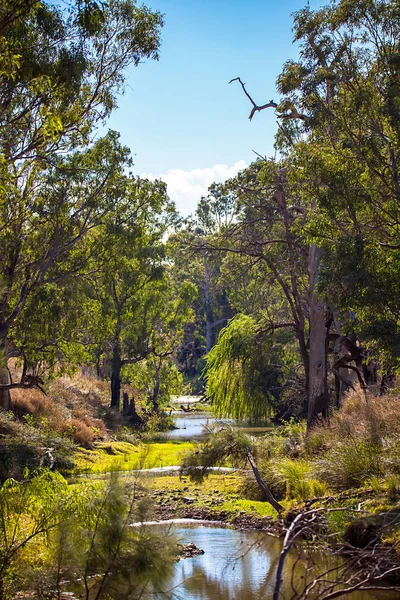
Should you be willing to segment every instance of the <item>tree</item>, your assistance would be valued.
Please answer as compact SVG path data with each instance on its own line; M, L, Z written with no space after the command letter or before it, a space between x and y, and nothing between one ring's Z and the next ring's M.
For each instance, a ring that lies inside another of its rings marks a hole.
M280 335L280 340L262 331L262 327L251 316L241 315L236 315L225 328L221 331L218 342L211 350L207 358L205 378L206 382L206 395L211 402L216 413L221 416L229 415L238 418L245 418L249 416L255 420L269 416L273 416L280 403L283 387L283 358L285 337Z
M115 188L125 184L121 174L128 163L128 151L119 145L116 134L110 134L85 151L78 148L86 146L97 124L103 122L116 105L116 94L123 89L125 67L132 63L137 65L143 57L156 58L162 17L144 7L138 9L132 0L111 0L106 6L96 2L77 2L71 5L71 12L63 13L59 8L40 2L24 2L10 0L1 12L0 65L5 74L0 85L0 142L2 151L0 164L1 200L1 238L2 262L1 283L5 290L0 302L0 348L6 360L21 353L15 333L16 321L20 319L30 297L42 287L79 273L83 240L115 206L108 199L115 197ZM17 386L32 386L35 380L24 378L18 383L11 383L6 365L0 371L0 406L10 407L9 388Z
M299 191L292 163L289 158L277 163L273 161L259 161L224 185L236 203L237 218L234 224L220 232L218 238L208 242L209 248L248 259L247 263L260 278L261 285L277 291L272 294L265 291L261 305L255 309L259 312L260 328L268 331L287 330L295 334L304 371L305 385L305 394L314 410L313 419L321 412L326 416L329 400L326 383L325 313L318 324L320 328L313 328L323 340L323 348L319 347L322 357L313 355L314 362L324 366L322 380L323 390L322 403L320 389L315 385L316 375L310 368L310 353L307 340L310 331L308 321L314 310L316 287L315 269L310 268L315 259L312 246L307 243L304 228L310 206L306 196ZM276 311L276 293L281 299L282 306ZM313 404L311 397L318 399L319 403Z
M97 272L89 293L98 303L98 320L94 326L99 354L105 353L106 360L110 362L111 388L111 406L119 409L121 382L121 369L126 363L140 361L151 352L146 326L141 320L148 290L153 289L152 283L163 277L163 261L165 254L162 239L168 227L173 211L173 206L166 195L165 184L159 181L152 183L148 181L129 177L122 196L117 199L118 211L111 213L97 236L96 243L99 251L96 256L93 267ZM118 195L121 190L114 190L114 194Z
M302 45L298 61L287 61L278 80L278 91L284 96L279 103L272 101L262 105L256 104L240 79L236 78L252 104L251 119L255 113L270 108L275 109L279 122L277 147L292 158L299 184L308 195L315 226L309 230L312 251L309 256L309 269L315 293L310 315L310 346L309 427L319 414L327 414L326 371L326 338L325 323L330 321L323 314L322 301L321 259L324 262L323 247L329 246L332 238L360 235L360 230L371 240L377 234L385 239L386 247L397 223L398 185L398 9L395 2L365 1L348 2L340 1L316 11L307 8L296 13L294 26L295 38ZM340 227L334 232L326 217L340 213L342 218L334 221ZM371 218L383 219L384 226L371 226ZM330 308L335 312L334 297L328 297Z
M288 92L306 108L313 93L314 103L318 103L318 121L312 129L312 141L298 145L296 150L297 159L310 183L310 192L317 198L318 210L313 214L312 234L323 248L321 283L326 296L341 313L343 326L369 344L370 350L378 356L384 370L396 367L398 352L398 319L397 304L398 224L399 112L399 31L397 2L369 2L337 3L321 11L300 11L296 18L296 35L303 44L303 63L305 78L296 80L293 73L300 65L288 65L282 81ZM332 89L330 104L317 92L316 69L328 71ZM322 135L324 123L329 124L331 135Z
M171 394L180 392L182 380L175 363L174 357L181 342L184 334L184 327L193 319L193 312L191 306L198 291L191 281L180 282L174 281L172 269L166 269L161 279L153 283L145 295L140 314L140 322L141 326L138 333L146 339L146 345L150 350L143 361L134 364L134 369L125 369L125 375L141 390L146 393L151 412L158 413L161 405L165 405L170 400Z

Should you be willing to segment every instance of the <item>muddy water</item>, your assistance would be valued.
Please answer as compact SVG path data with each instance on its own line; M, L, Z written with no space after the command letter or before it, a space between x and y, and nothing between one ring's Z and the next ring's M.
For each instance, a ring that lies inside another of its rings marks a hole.
M277 567L282 541L260 532L239 531L224 527L180 523L174 526L162 526L178 537L182 543L194 542L197 547L204 550L204 555L183 559L176 563L172 577L164 586L164 592L169 592L169 597L178 600L247 600L272 599ZM296 556L289 556L281 590L280 600L289 600L297 597L305 581L306 572L303 566L296 565L296 575L292 581L291 573L296 560ZM377 592L373 594L363 593L355 593L347 597L353 600L394 600L399 597L391 592ZM329 565L329 557L317 557L320 573ZM292 589L292 582L297 592ZM310 599L317 597L310 595Z

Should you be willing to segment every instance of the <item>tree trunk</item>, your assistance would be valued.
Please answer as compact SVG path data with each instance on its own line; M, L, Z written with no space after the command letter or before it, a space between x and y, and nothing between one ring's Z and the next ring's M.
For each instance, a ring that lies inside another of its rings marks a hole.
M120 376L121 370L121 352L119 340L115 340L113 348L113 352L111 364L111 402L110 407L119 410L120 408L120 402L121 380Z
M208 354L212 347L212 330L213 318L210 303L209 305L206 301L206 354Z
M211 302L212 302L212 297L210 291L210 276L207 263L207 258L206 251L203 250L204 279L204 288L205 306L206 328L206 354L208 354L211 349L212 345L212 334L213 318Z
M254 458L251 453L250 449L247 446L245 449L246 455L251 467L256 480L265 498L273 507L280 514L284 509L282 505L275 499L272 493L263 480L256 465Z
M9 372L7 366L7 341L3 339L0 343L0 385L8 385L10 382L10 377ZM7 411L12 409L12 404L11 397L9 389L2 389L0 386L0 409Z
M152 409L154 413L158 413L159 411L158 397L159 395L161 384L161 372L162 360L160 357L157 365L156 368L156 380L151 400L152 400Z
M329 397L327 383L327 346L324 303L318 297L316 287L321 254L321 249L315 245L311 245L309 255L310 306L310 346L309 379L308 410L307 428L310 429L320 417L327 420L329 413Z

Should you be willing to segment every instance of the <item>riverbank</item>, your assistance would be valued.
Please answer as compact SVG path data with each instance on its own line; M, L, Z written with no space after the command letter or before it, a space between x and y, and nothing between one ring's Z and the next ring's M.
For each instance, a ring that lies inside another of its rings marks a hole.
M53 470L62 472L68 477L69 485L63 480L64 492L80 498L90 508L94 492L99 498L117 482L134 501L132 507L136 520L142 504L149 508L145 518L153 522L163 522L175 519L194 519L196 523L209 522L243 532L261 532L285 540L306 560L317 549L324 556L334 553L347 564L352 564L358 581L366 577L369 583L381 582L389 570L392 577L400 571L398 549L400 545L400 484L397 445L399 437L398 422L400 403L397 399L390 404L381 399L364 399L357 397L348 399L341 410L333 415L330 426L317 428L307 437L303 423L289 423L260 437L249 436L241 430L236 433L246 445L250 445L262 477L284 508L280 514L261 498L261 493L244 454L238 469L232 470L237 463L234 452L235 432L228 423L230 451L225 452L225 439L217 438L224 426L217 426L217 435L192 441L156 439L147 433L141 438L123 429L119 432L120 440L110 433L108 439L94 441L91 448L65 446L67 453L64 459L59 445L52 450L54 461ZM31 439L40 452L41 435L49 431L44 421L23 423L8 415L3 415L3 427L10 430L14 445L24 440L25 452ZM202 482L180 473L180 464L188 453L194 455L199 465L210 464L213 452L221 446L226 456L216 465L221 471L209 470ZM391 585L398 585L397 579L391 579ZM64 467L67 456L70 467ZM346 584L345 572L341 581Z

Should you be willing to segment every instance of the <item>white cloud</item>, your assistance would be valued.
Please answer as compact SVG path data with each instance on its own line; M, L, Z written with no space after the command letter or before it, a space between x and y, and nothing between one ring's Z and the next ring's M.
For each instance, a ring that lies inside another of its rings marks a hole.
M149 180L159 179L163 180L167 185L169 197L175 202L178 209L182 214L186 216L194 212L197 204L201 197L207 194L208 187L214 182L221 183L230 178L235 176L238 172L247 166L244 160L239 160L234 165L218 164L208 168L202 168L186 171L179 169L172 169L165 173L157 175L150 173L142 173L141 177L151 179Z

